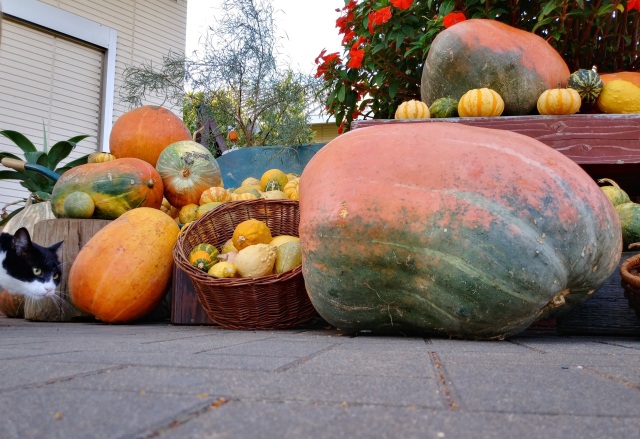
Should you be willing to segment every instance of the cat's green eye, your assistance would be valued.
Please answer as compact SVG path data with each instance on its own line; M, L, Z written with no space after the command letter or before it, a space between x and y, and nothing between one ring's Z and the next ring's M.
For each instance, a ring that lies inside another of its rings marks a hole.
M58 279L59 275L58 273L54 273L53 276L54 281L56 279Z
M42 271L40 268L36 267L34 267L33 270L34 275L39 276L41 275Z

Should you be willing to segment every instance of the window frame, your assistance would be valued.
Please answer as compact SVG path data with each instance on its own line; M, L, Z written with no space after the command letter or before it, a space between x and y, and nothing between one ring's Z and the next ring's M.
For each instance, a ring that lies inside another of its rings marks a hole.
M115 88L117 31L104 25L52 6L40 2L36 0L2 0L2 14L52 31L101 48L104 54L102 74L102 80L98 142L102 151L107 151L113 119Z

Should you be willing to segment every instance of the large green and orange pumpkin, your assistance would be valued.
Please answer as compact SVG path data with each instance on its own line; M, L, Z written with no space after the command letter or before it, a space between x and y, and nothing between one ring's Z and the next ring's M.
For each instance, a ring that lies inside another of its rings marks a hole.
M171 205L177 207L182 207L189 204L199 204L200 198L203 192L211 187L223 185L220 168L214 157L205 147L194 141L180 141L168 145L159 156L156 167L164 185L164 195Z
M544 90L560 86L565 87L570 73L567 64L554 48L543 39L535 34L489 19L470 19L456 24L439 33L433 41L423 66L421 85L421 100L430 103L443 96L450 96L457 100L470 89L489 88L496 91L505 102L504 115L515 115L534 114L538 98Z
M174 142L191 139L191 135L189 130L181 119L174 113L163 107L150 105L146 105L131 110L123 114L117 119L112 128L109 139L109 151L117 158L133 157L146 161L155 167L158 157L164 148Z
M572 160L534 139L512 132L443 122L428 124L385 124L354 130L329 142L307 163L300 180L300 236L303 253L303 274L307 290L316 310L329 323L350 333L362 330L410 332L473 339L497 339L516 334L535 321L580 302L600 287L617 267L621 249L620 223L614 207L596 183Z
M169 284L173 267L173 248L180 230L174 220L158 209L142 207L128 211L101 229L85 244L76 257L70 271L68 284L71 301L79 309L106 323L127 323L144 317L157 307L164 296Z
M124 158L98 163L89 163L75 167L64 173L55 184L51 196L51 207L55 216L59 218L69 217L66 212L64 206L67 196L74 192L84 192L92 198L94 205L92 218L103 219L114 219L131 209L138 207L150 207L159 209L162 204L164 190L162 180L156 169L147 162L136 158Z

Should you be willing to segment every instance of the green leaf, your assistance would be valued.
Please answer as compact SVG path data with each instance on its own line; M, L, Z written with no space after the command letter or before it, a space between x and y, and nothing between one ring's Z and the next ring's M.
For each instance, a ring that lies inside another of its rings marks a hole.
M346 88L344 84L343 83L338 91L337 97L339 102L343 103L345 98L346 92Z
M5 225L14 217L24 209L24 206L23 206L16 209L10 213L4 218L1 220L0 221L0 226L4 226Z
M47 167L50 169L56 169L54 168L74 150L75 144L68 141L61 141L53 145L50 150L48 156L48 160Z
M20 160L22 161L23 159L11 153L5 152L0 152L0 160L2 160L4 158L10 158Z
M43 119L43 152L47 153L47 138L45 126L44 121Z
M68 139L67 141L76 144L80 142L80 141L85 139L91 137L90 135L80 135Z
M49 192L41 191L37 191L33 193L36 195L35 196L39 198L44 201L48 200L51 198L51 194Z
M25 152L25 159L28 163L39 164L43 166L47 166L48 160L47 154L41 151L36 151L34 152Z
M38 150L31 141L27 137L20 133L16 131L8 130L0 131L0 134L8 138L14 143L24 152L34 152Z
M28 177L25 175L21 173L23 172L12 170L0 170L0 180L21 180Z
M392 99L394 99L397 93L399 87L399 83L394 81L389 86L389 97Z
M548 15L558 7L559 7L561 2L555 1L549 1L544 5L540 14L540 18Z

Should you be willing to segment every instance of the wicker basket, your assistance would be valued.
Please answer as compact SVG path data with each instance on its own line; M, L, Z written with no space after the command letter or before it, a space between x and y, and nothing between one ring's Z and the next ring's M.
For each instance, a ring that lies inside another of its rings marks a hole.
M635 312L637 317L640 318L640 252L624 260L620 266L621 283L625 292L624 294L628 301L629 305Z
M257 199L231 202L227 202L208 212L191 224L179 235L174 251L174 261L191 279L199 301L210 319L224 328L249 330L260 329L281 329L294 327L309 321L317 315L306 291L300 266L284 273L265 276L257 278L215 278L192 266L188 261L189 252L198 244L205 242L220 248L232 236L236 225L243 221L253 218L266 222L273 236L282 235L298 236L299 214L298 201Z

